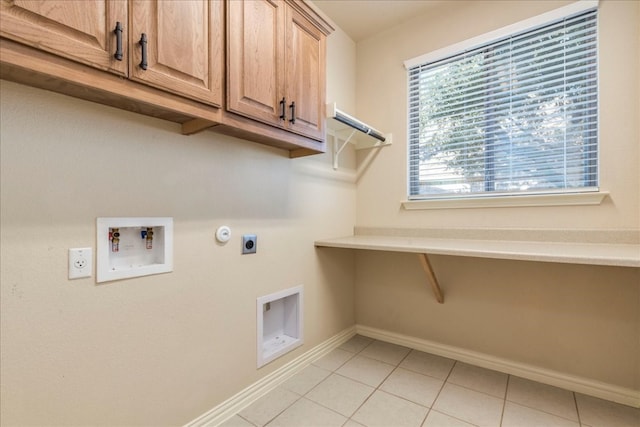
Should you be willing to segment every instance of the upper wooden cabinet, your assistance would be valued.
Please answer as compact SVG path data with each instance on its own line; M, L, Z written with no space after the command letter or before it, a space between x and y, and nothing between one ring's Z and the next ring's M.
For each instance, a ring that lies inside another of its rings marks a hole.
M282 58L284 54L284 4L281 0L236 1L228 2L227 79L227 110L277 126L283 125L281 101L283 97L284 65Z
M95 0L0 0L0 34L5 37L100 69L110 71L154 87L218 107L222 106L223 16L224 4L222 0ZM142 64L143 48L145 52L146 65ZM144 45L140 42L144 33L145 40Z
M223 56L223 2L219 0L131 0L131 45L130 78L159 88L213 105L222 106L222 69L221 64Z
M0 0L0 35L4 37L66 58L121 75L126 75L127 71L126 51L128 19L127 1L97 0L66 0L62 1L42 0ZM116 60L115 55L117 48L116 25L120 22L123 60Z
M289 127L293 131L320 140L324 138L325 132L324 126L325 120L325 100L326 86L325 82L326 66L326 36L303 15L300 10L287 6L286 33L286 70L285 87L286 97L291 100L289 105L288 118Z
M326 39L329 30L313 19L315 15L307 5L301 2L278 0L236 0L228 2L227 76L227 110L318 140L324 139L324 126Z
M17 82L180 123L184 135L210 129L216 132L285 149L294 157L324 152L325 56L326 37L333 29L303 0L0 0L0 78Z

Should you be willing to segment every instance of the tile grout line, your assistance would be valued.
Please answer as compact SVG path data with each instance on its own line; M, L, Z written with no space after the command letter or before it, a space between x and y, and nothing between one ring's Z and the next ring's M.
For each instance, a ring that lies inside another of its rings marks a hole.
M405 369L400 367L400 366L409 356L414 350L409 348L409 350L387 377L380 383L379 387L383 385L386 380L398 369ZM435 402L435 398L428 407L426 407L427 411L425 415L420 423L420 427L425 423L426 419L431 411L432 407ZM416 404L420 406L424 406L410 400L404 398L400 396L396 396L397 397L409 402ZM393 397L395 395L389 392ZM406 370L412 372L414 371ZM415 373L418 374L420 373ZM384 390L379 390L382 391Z
M493 394L489 393L485 391L478 390L465 385L463 385L453 382L452 382L448 384L450 384L455 386L458 387L478 393L497 399L501 399L506 401L506 397L501 398ZM455 361L454 368L457 363L465 363L463 362ZM482 369L486 369L490 371L494 371L493 370L485 368L480 368ZM447 380L446 383L448 381L448 377L447 376ZM507 375L511 375L509 374L504 374ZM495 371L493 372L497 372L499 371ZM521 406L525 406L527 405L523 405ZM452 370L453 372L453 367ZM531 408L534 409L536 408Z
M327 371L331 373L305 393L299 396L299 398L268 422L264 427L268 427L268 424L272 422L285 411L302 399L304 399L312 403L332 412L346 419L345 423L351 418L344 415L340 413L333 409L326 406L321 403L308 398L305 396L317 387L328 379L333 374L340 375L335 373L335 371ZM298 393L292 392L296 395Z
M578 422L574 419L568 418L564 416L549 412L540 408L531 406L521 403L509 400L506 400L505 403L507 402L517 406L535 411L543 414L562 419L569 422L573 423L577 423L581 426L583 426L580 420L579 413L578 416Z
M427 416L428 418L429 413L434 410L433 408L441 394L451 375L458 361L452 359L454 362L449 371L444 379L441 387L434 399L429 409ZM459 419L456 417L452 417L454 416L444 413L441 414L443 414L450 417L457 419ZM426 416L423 422L426 421ZM441 412L437 411L435 412L441 413ZM465 420L460 420L463 421Z
M385 392L386 391L379 389L389 377L399 368L401 363L404 361L413 350L408 348L409 350L405 355L395 366L380 360L369 357L363 355L362 357L392 366L394 367L385 377L373 390L362 403L356 409L347 421L351 420L358 423L359 422L352 418L369 400L374 394L378 391L385 393L410 403L415 404L419 406L424 406L417 403L394 394ZM344 377L351 380L367 386L372 387L372 386L342 375L336 372L336 374ZM424 407L428 409L427 413L420 423L420 427L423 424L431 408ZM365 347L360 351L362 352L366 348L371 345L376 341L383 342L383 341L376 340L374 339Z
M349 419L350 421L354 415L362 408L377 391L381 391L380 387L386 380L397 368L399 364L399 362L390 372L374 389L367 397L362 403L362 404L358 406ZM375 360L382 363L386 363L379 360L367 357L368 356L361 356L371 360ZM378 340L372 340L367 347L374 343L374 342ZM406 355L400 362L406 358ZM364 351L366 347L361 350ZM352 421L357 422L356 419ZM393 365L388 364L392 367ZM411 349L407 354L408 355ZM358 382L360 381L354 380Z
M390 395L411 403L424 407L428 410L425 415L422 419L420 423L420 427L423 425L432 409L433 403L435 403L435 398L431 405L427 407L416 402L414 402L408 399L380 389L380 388L386 381L396 370L401 369L405 369L400 366L404 360L406 360L408 357L414 350L409 348L409 350L401 360L397 364L395 367L379 385L376 390L386 393ZM421 375L422 374L408 370L406 371L411 372L416 374Z
M310 393L319 386L326 381L333 375L335 375L358 383L364 385L368 385L352 379L337 373L336 371L354 357L358 354L353 352L353 356L346 361L333 371L328 371L331 373L303 395L300 397L306 399L315 404L316 404L341 416L346 418L345 425L351 418L351 416L347 416L341 413L340 413L333 409L326 406L320 402L307 398L306 395ZM360 408L358 407L354 413Z
M301 399L303 398L308 401L325 409L334 413L344 418L345 418L345 423L349 421L350 417L338 412L335 410L326 406L323 404L307 398L303 396L302 395Z
M241 413L237 413L236 415L253 426L258 427L256 424L247 419L241 415L239 414Z
M263 425L262 427L268 427L270 423L271 423L279 416L292 406L302 398L303 396L297 394L297 393L291 392L298 396L298 398L294 400L291 404L287 405L283 410L278 413Z
M577 416L578 418L578 422L579 426L582 426L583 424L581 419L580 412L577 402L577 397L575 392L572 392L573 399L576 411Z
M517 401L508 399L508 386L510 383L510 379L514 376L509 374L509 377L507 385L507 392L505 396L505 407L507 402L511 403L515 405L533 410L548 415L555 417L561 418L570 422L577 423L581 426L582 424L579 413L575 392L570 391L565 389L559 388L561 390L570 392L572 395L576 412L578 419L577 421L575 419L566 417L566 416L551 412L545 409Z
M507 377L507 384L506 384L504 396L502 408L500 420L500 425L501 427L504 421L504 416L506 408L507 397L512 376L510 373Z
M333 374L344 378L348 378L337 373L337 370L354 358L369 345L372 343L370 343L358 352L352 352L339 347L337 349L350 353L351 355L349 358L332 370L327 370L330 374L309 390L300 397L305 398L309 401L320 406L341 416L345 418L345 422L341 425L343 426L351 420L351 417L340 413L320 403L305 397L308 394L330 378ZM321 369L320 367L316 366Z
M305 396L307 394L325 381L335 372L335 370L331 371L327 370L330 374L304 394L299 394L293 391L287 390L294 394L295 394L299 397L268 421L261 427L268 427L270 423L271 423L283 413L303 398L309 401L335 413L339 415L344 416L345 415L340 414L332 409L328 408L323 405L309 399L306 399ZM336 369L336 370L353 358L358 353L354 353L351 357ZM322 367L316 366L313 363L308 366L312 365L320 369L324 369ZM345 351L352 353L352 352L342 349Z
M339 376L369 387L371 386L338 373L338 369L339 369L357 356L374 342L373 338L370 342L357 352L353 352L339 347L337 348L352 354L352 356L350 357L337 367L324 379L301 397L303 397L324 382L333 375ZM351 420L352 420L352 417L369 398L375 391L375 389L367 398L350 416L346 416L336 411L310 399L306 399L320 406L346 418L345 423L343 423L343 426Z
M556 414L540 408L532 406L522 403L510 400L505 400L505 401L521 407L529 409L548 415L566 420L575 423L582 425L580 419L579 412L577 412L578 420L566 417L566 416Z
M449 359L454 361L452 366L444 380L441 388L433 402L429 412L434 411L440 414L446 415L448 417L455 419L473 426L478 427L470 422L462 419L450 414L433 409L433 407L439 397L441 393L448 381L456 365L459 361L453 359ZM448 383L450 384L467 389L468 390L477 391L466 387L464 387L454 383ZM485 394L487 393L482 393Z
M279 412L265 423L261 426L256 427L267 427L278 417L288 409L303 398L310 390L308 392L301 395L295 392L285 389L284 389L298 396L291 404L286 406L283 410ZM337 368L338 369L345 364L359 353L359 352L354 353L350 351L342 349L343 350L353 354L350 358ZM327 379L331 374L318 384L311 389L316 387ZM333 412L338 413L333 410L322 405L319 405ZM254 425L257 425L252 422L248 420L241 416L242 419L244 419ZM361 351L372 343L368 343L364 348L359 351ZM305 399L316 404L318 403L307 399ZM335 370L332 370L331 373L335 373ZM322 367L316 366L318 368L323 369ZM236 414L240 416L239 412ZM309 364L313 366L313 363ZM281 385L277 386L281 388ZM345 416L340 414L338 415Z

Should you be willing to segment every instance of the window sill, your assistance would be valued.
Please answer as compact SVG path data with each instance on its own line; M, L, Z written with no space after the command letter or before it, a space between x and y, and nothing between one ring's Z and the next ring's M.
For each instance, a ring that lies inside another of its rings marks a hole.
M473 197L402 201L402 207L406 210L454 209L479 208L513 207L567 206L592 205L600 205L605 198L610 194L605 191L599 191L597 192L571 193L559 194L547 194L525 195L498 197Z

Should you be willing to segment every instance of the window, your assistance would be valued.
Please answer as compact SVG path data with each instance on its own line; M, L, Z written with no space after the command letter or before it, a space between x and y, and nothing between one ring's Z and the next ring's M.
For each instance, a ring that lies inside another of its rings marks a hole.
M409 200L450 197L512 195L564 192L598 191L597 69L596 10L587 10L521 31L517 31L490 42L452 55L439 53L436 59L433 54L407 61L409 93Z

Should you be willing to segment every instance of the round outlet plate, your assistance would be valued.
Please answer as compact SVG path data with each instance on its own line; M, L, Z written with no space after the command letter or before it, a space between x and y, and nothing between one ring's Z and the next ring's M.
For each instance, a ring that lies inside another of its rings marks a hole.
M231 236L231 231L230 227L226 226L221 226L217 229L216 234L216 238L220 243L224 243L228 242Z

